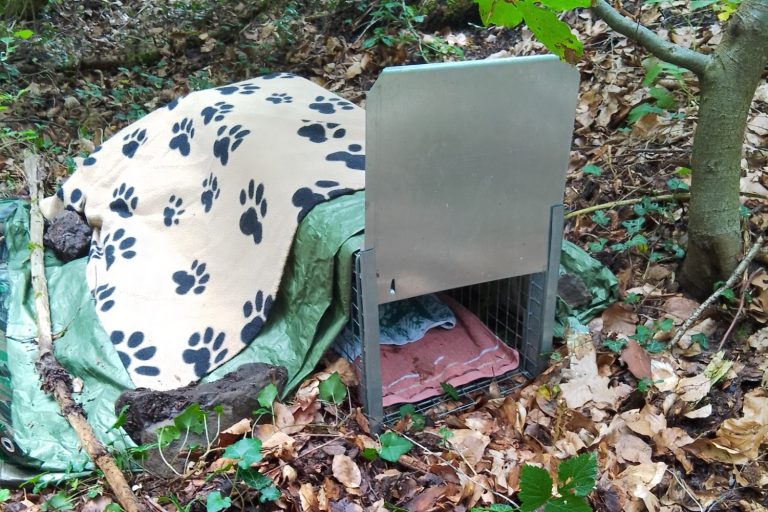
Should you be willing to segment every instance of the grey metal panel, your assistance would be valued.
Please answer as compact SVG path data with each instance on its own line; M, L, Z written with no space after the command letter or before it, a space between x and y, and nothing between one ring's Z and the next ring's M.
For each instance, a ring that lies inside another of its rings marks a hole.
M373 249L360 251L360 267L358 275L360 282L360 287L362 303L362 351L363 369L362 390L364 407L370 419L370 428L377 433L381 428L384 416L383 407L383 395L381 373L378 306L373 291L375 287L375 253Z
M549 253L550 207L562 202L578 87L578 71L552 56L531 57L387 68L380 76L367 98L366 213L365 248L376 248L378 303L382 303L480 282L546 271Z

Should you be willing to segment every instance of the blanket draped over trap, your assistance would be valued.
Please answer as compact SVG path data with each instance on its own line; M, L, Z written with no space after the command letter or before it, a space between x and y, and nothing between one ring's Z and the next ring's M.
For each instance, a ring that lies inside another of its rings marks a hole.
M135 385L160 390L179 387L198 380L239 353L257 338L270 313L298 222L319 202L364 188L364 111L311 82L289 74L278 74L187 95L152 113L116 134L90 155L54 197L47 199L42 209L49 220L65 207L83 213L94 230L87 268L87 278L99 318Z

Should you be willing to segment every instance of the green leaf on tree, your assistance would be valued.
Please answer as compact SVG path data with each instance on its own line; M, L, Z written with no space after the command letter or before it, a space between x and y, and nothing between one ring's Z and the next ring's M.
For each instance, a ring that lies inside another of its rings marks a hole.
M586 496L592 491L595 486L597 474L597 459L594 452L590 452L564 460L559 466L558 471L559 493L562 495L566 493L571 493L577 496Z
M334 372L331 376L319 383L319 396L321 400L328 401L337 404L343 401L347 395L347 388L343 383L338 373Z
M591 0L538 0L541 4L555 11L566 11L574 9L581 7L591 7Z
M203 433L205 429L206 413L201 409L199 404L193 403L182 411L174 420L174 424L178 427L180 431L191 431L198 435Z
M387 432L380 437L381 448L379 451L379 456L383 459L392 462L397 462L402 455L409 452L412 448L412 443L406 439L392 432Z
M219 512L228 508L231 506L231 498L228 496L223 498L220 491L216 490L208 494L206 501L206 512Z
M244 469L249 468L253 464L260 461L262 457L261 450L261 441L256 438L244 438L227 447L223 454L223 458L238 459L238 466Z
M523 467L520 474L520 488L519 497L521 501L520 511L524 512L532 512L545 504L552 496L552 490L553 482L548 472L544 469L526 464Z
M277 397L278 391L274 384L271 383L266 386L260 390L257 396L258 403L263 407L267 409L271 409L272 405Z
M583 45L571 31L569 26L558 18L554 12L537 6L529 0L518 0L517 4L522 12L525 23L538 40L545 45L547 49L562 59L571 63L583 54Z
M515 27L522 22L523 18L522 13L515 3L493 0L475 0L479 7L481 21L486 26L490 24L511 28Z

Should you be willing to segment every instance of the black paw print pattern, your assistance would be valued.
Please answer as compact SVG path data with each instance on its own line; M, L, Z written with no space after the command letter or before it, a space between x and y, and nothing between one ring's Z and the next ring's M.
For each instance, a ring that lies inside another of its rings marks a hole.
M93 260L100 259L104 257L104 250L102 246L98 243L96 239L92 239L89 250L88 261Z
M291 79L296 77L297 76L291 73L279 72L273 72L275 73L270 73L259 77L265 80L270 80L279 78L284 79Z
M354 105L348 101L333 97L327 98L323 96L317 96L314 103L309 104L309 108L317 111L322 114L331 114L335 113L337 108L341 110L354 110Z
M117 348L118 354L122 363L126 369L130 369L133 364L134 360L141 361L148 361L154 357L156 353L156 347L151 345L143 346L145 342L145 337L144 333L137 331L130 334L126 339L125 332L117 330L111 333L110 339ZM134 373L146 376L158 376L161 370L156 366L144 365L140 365L133 368Z
M297 216L298 223L303 219L315 205L329 199L353 192L355 191L346 187L334 188L339 186L338 182L330 180L320 180L315 182L315 186L322 190L316 191L308 187L303 187L297 190L292 197L292 201L293 205L300 209Z
M179 122L175 122L172 128L172 133L174 134L169 143L169 148L172 150L179 150L182 156L188 156L190 152L190 140L194 138L195 132L192 119L184 118Z
M345 163L347 168L351 169L365 171L365 155L361 153L362 149L362 146L358 144L350 144L348 147L348 151L341 151L332 153L326 156L326 161L341 161Z
M134 188L123 183L113 190L113 200L109 206L110 210L116 213L123 218L127 218L132 216L138 204L139 197L134 196Z
M97 157L96 154L102 149L102 145L98 145L90 154L90 155L83 160L83 166L90 166L94 165L97 161Z
M182 357L185 363L192 365L196 376L201 378L208 373L211 367L211 362L215 365L221 362L227 355L228 349L222 348L225 340L225 332L216 333L212 327L207 327L202 334L197 332L193 333L189 338L187 343L190 348L183 350Z
M270 295L266 296L260 289L256 295L253 301L246 301L243 306L243 312L244 318L248 321L241 331L241 341L246 344L250 344L256 337L263 327L269 312L273 304L273 297Z
M343 138L346 134L346 130L337 123L332 123L314 122L306 120L302 121L306 124L298 130L297 134L302 137L309 139L312 143L322 143L327 141L329 137L337 139Z
M202 182L203 190L201 197L201 202L204 206L204 210L207 214L211 210L213 203L219 196L221 191L218 187L218 179L212 173Z
M208 125L212 121L220 122L224 120L227 114L228 114L233 110L234 106L223 101L219 101L212 106L205 107L200 113L203 118L204 125Z
M115 305L115 301L109 298L114 294L116 287L104 284L97 287L92 293L96 301L97 307L103 312L107 312Z
M133 158L139 147L145 143L147 139L146 134L146 129L138 128L131 133L126 135L123 139L125 142L122 148L122 154L128 158Z
M210 274L206 272L206 263L202 263L198 260L194 260L189 271L181 270L173 273L172 280L177 284L176 293L183 296L192 290L194 294L198 295L203 293L210 278Z
M267 97L266 100L275 104L286 103L293 103L293 98L286 93L274 93Z
M166 105L167 109L171 111L175 109L178 106L180 98L175 98Z
M136 251L133 249L136 243L136 238L127 236L125 230L121 228L112 233L106 235L103 244L103 254L105 259L107 271L115 263L117 258L130 259L136 257Z
M254 84L246 84L242 85L232 85L220 87L214 89L224 95L231 95L235 94L248 95L254 94L260 87Z
M62 202L73 205L81 209L81 205L77 204L83 199L83 195L82 191L78 188L74 188L71 192L69 197L69 201L67 201L65 192L63 188L59 188L56 192L56 195Z
M165 207L163 211L163 221L165 226L170 227L173 225L178 225L180 221L179 217L187 210L181 208L183 204L183 199L172 194L169 198L169 206Z
M240 205L249 207L242 214L239 221L240 230L244 235L252 237L255 244L261 243L263 234L263 227L262 222L267 212L267 201L264 195L264 185L260 183L257 188L254 180L250 180L249 184L247 189L242 189L240 193Z
M218 137L213 146L213 153L214 157L219 158L222 165L226 166L229 159L229 153L235 151L241 144L245 136L251 133L250 130L243 129L242 125L238 124L228 129L226 125L220 127L217 131Z

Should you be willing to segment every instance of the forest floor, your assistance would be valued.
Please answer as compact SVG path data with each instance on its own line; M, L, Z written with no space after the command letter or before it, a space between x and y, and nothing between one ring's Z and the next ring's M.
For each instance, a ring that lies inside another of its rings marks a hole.
M137 495L156 510L223 510L228 502L236 509L348 511L363 510L491 510L516 510L526 463L556 474L564 459L589 467L589 460L571 458L589 452L597 459L597 484L587 499L594 510L731 511L768 511L765 444L768 439L768 331L763 330L768 317L768 257L761 252L731 292L720 297L676 343L669 343L677 329L701 304L680 292L674 276L686 245L686 194L690 180L690 151L697 112L697 85L692 73L652 60L640 47L615 34L586 10L565 16L586 46L578 65L581 83L566 190L566 238L588 251L618 277L619 300L588 324L588 332L570 331L556 349L547 372L503 398L492 385L473 408L435 419L406 414L393 428L399 437L376 439L360 410L346 400L339 406L321 398L320 383L335 371L348 386L356 380L350 367L338 361L306 381L295 397L274 406L275 422L258 426L244 423L230 433L229 443L251 430L261 439L263 456L254 466L275 485L237 480L232 462L216 450L182 478L163 480L139 474L131 477ZM483 28L474 10L455 7L462 2L424 2L432 7L424 19L398 2L240 2L236 0L177 2L130 0L110 3L93 1L53 3L37 23L16 23L0 66L0 196L25 197L22 150L33 147L47 160L49 194L74 170L79 160L124 126L187 92L239 81L266 72L289 71L306 77L364 107L366 92L384 67L445 60L478 59L546 53L526 29ZM761 84L751 110L743 163L745 247L768 223L764 170L768 170L768 84ZM688 13L686 1L625 3L625 14L684 46L708 52L719 42L724 28L710 9ZM97 476L56 487L13 490L4 510L109 510L113 498ZM413 447L393 463L376 456L389 447L395 451L403 438ZM578 503L548 510L583 510ZM574 476L561 466L561 476Z

